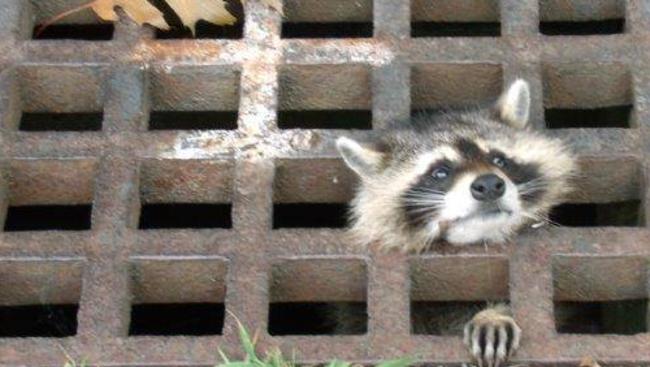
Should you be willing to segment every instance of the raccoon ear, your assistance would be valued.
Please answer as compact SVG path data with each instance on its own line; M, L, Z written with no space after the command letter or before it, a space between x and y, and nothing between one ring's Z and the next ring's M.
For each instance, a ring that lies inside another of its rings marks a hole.
M530 92L528 83L522 79L518 79L511 84L506 92L502 94L497 102L496 107L498 117L509 125L516 128L521 128L525 127L529 120L530 100Z
M383 158L383 154L368 147L363 146L355 140L345 137L341 137L337 139L336 144L337 148L347 165L360 176L363 177L369 176L377 172Z

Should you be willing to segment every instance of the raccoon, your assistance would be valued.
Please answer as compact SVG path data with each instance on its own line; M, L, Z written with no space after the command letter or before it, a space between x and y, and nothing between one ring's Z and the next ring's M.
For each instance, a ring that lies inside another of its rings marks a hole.
M337 139L337 147L346 164L360 177L360 185L351 204L351 235L354 242L364 247L377 246L382 249L415 253L430 249L443 242L458 246L505 242L525 226L546 220L550 208L558 204L570 190L570 180L576 169L576 160L569 147L559 140L528 129L530 102L529 83L520 79L512 83L496 102L489 106L422 115L379 132L372 141L361 142L345 137ZM480 365L499 366L518 348L521 332L507 306L499 305L477 313L464 327L464 342Z

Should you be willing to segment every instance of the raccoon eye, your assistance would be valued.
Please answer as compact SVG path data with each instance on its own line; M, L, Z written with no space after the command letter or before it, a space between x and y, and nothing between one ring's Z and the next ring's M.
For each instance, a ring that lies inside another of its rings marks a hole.
M441 180L447 178L450 174L450 170L447 166L443 166L437 168L432 171L431 175L433 178Z
M507 161L504 157L500 156L497 156L493 158L492 163L498 167L502 168L506 166L507 165Z

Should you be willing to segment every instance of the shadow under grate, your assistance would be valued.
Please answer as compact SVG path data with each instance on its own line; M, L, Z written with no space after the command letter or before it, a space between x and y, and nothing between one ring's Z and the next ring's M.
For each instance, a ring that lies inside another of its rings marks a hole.
M540 33L550 36L573 35L579 36L582 35L603 35L624 33L625 27L625 19L612 19L592 21L541 21L539 27Z
M333 203L292 203L288 204L274 204L273 209L273 229L286 228L345 228L347 221L347 214L348 208L347 204Z
M372 112L367 110L303 110L301 111L278 111L278 125L280 129L354 129L367 130L372 129Z
M113 39L114 31L114 24L55 24L49 26L38 33L40 29L41 25L34 27L32 35L32 39L37 40L53 40L62 39L96 41L109 41Z
M268 328L271 335L352 335L365 334L367 330L367 318L366 303L361 302L279 302L270 304Z
M281 38L369 38L373 36L373 24L369 22L311 22L307 23L293 22L286 22L282 24Z
M488 302L474 301L415 301L411 303L411 330L413 334L420 335L462 335L463 326L477 313L486 308Z
M232 204L207 204L185 203L161 203L157 204L146 204L142 205L139 224L139 229L161 229L184 228L200 229L201 228L232 228L232 222L231 214L232 208Z
M237 130L238 111L152 111L150 115L149 130Z
M221 335L224 322L225 309L223 303L169 303L165 304L138 304L132 305L131 312L131 321L129 329L129 335L156 335L161 336L184 335L200 336L201 335Z
M640 201L629 201L609 203L562 204L552 209L549 217L551 221L559 225L571 227L588 227L609 226L632 227L643 225L643 221L640 215L641 205Z
M4 228L5 231L31 231L54 230L87 230L91 229L91 221L92 205L44 205L22 206L9 206Z
M557 108L545 109L545 119L547 127L551 129L570 128L630 128L630 118L633 108L630 104L623 106L617 106L589 109L567 109Z
M78 305L72 305L35 305L13 306L4 306L0 307L0 337L52 337L57 338L77 335L77 319Z
M424 37L497 37L501 36L501 24L498 22L433 22L421 21L411 23L411 37L415 38Z
M647 300L628 300L624 301L592 302L555 302L555 320L558 333L581 334L608 334L631 335L647 332Z
M196 33L194 36L191 30L186 27L181 28L179 27L172 28L168 31L156 29L156 38L165 40L174 39L239 39L243 38L243 26L239 21L233 25L215 25L202 20L199 20L196 25Z
M19 130L32 132L45 131L102 131L103 113L99 112L58 113L35 113L23 112L19 126Z

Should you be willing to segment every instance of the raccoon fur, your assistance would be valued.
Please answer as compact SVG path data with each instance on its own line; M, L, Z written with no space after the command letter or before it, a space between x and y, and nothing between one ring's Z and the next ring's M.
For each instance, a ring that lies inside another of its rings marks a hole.
M561 140L545 136L528 128L530 97L528 82L517 80L488 108L477 108L422 115L379 132L374 140L361 142L343 136L337 140L337 147L347 165L360 176L360 185L351 204L351 233L353 241L360 246L415 253L432 248L442 242L459 245L498 243L506 241L526 225L546 220L549 210L560 202L570 190L570 180L576 169L576 161L573 153ZM465 317L464 340L470 352L480 365L499 366L517 349L521 332L507 306L498 305ZM441 324L425 318L444 318L448 315L414 314L414 331Z

